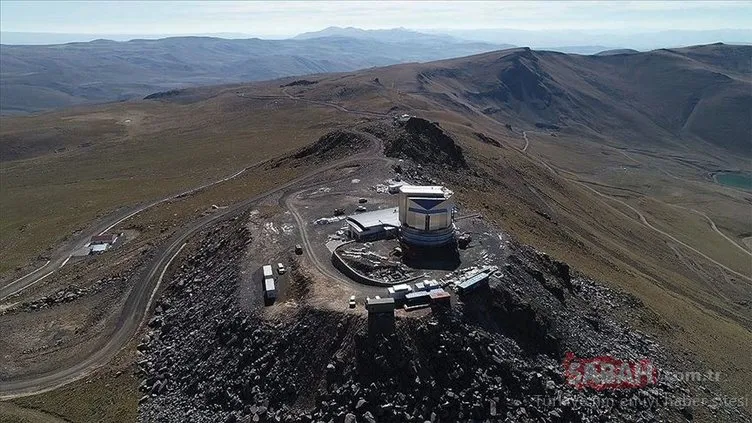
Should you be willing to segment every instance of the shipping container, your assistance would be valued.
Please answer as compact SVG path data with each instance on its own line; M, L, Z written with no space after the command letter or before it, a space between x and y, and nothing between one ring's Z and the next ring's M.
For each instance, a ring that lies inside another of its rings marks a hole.
M429 280L424 280L424 282L423 282L425 290L430 291L437 288L440 288L440 284L437 280L433 279Z
M429 304L431 297L429 292L423 291L419 291L412 293L406 294L405 301L406 305L411 306Z
M412 292L413 290L411 286L406 284L402 284L398 285L395 285L392 287L387 288L389 296L395 299L402 299L408 294Z
M449 304L451 300L450 294L443 289L436 289L429 291L431 302L435 304Z

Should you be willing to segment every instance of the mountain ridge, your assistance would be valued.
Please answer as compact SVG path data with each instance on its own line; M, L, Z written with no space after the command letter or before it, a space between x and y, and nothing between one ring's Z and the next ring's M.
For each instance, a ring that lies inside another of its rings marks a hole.
M138 39L127 41L98 40L56 45L3 45L0 55L3 64L0 85L0 111L4 114L34 112L81 104L124 100L142 97L151 93L185 87L271 79L287 76L326 72L347 71L404 62L435 60L497 49L496 45L474 42L437 42L433 37L387 42L377 40L334 37L295 40L227 39L212 37L171 37L157 40Z

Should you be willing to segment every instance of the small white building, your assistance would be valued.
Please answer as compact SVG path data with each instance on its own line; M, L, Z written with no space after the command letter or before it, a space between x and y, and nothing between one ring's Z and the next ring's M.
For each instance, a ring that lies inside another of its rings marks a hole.
M89 245L89 254L100 254L106 251L119 242L121 236L114 234L103 234L97 235L91 237Z
M387 288L387 292L390 297L396 300L404 299L406 295L413 292L413 288L409 285L405 284L398 284L400 285L395 285L391 287Z
M109 245L110 244L102 243L100 244L95 244L90 246L90 249L89 254L93 255L100 254L104 252L108 249Z

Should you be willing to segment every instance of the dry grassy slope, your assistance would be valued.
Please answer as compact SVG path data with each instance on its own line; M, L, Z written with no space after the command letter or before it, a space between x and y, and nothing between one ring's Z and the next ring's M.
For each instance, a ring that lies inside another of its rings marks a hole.
M750 143L743 138L709 138L687 126L695 118L714 128L711 110L694 109L684 118L685 93L664 99L674 107L662 107L660 98L649 93L676 71L703 103L715 98L738 114L740 105L726 101L728 87L749 86L749 73L744 66L745 48L709 46L675 51L595 58L515 50L434 63L402 65L347 74L309 76L317 84L288 87L285 92L312 100L336 102L350 109L395 113L406 111L438 121L457 137L471 164L470 172L441 174L457 191L462 204L478 209L525 242L568 262L579 270L637 295L648 307L643 320L635 324L696 353L702 367L722 372L732 391L743 392L752 384L750 373L738 369L752 369L748 283L673 240L644 225L627 205L641 211L652 225L742 275L750 276L748 255L713 231L707 222L691 212L668 212L675 205L706 212L728 236L738 239L749 226L750 194L718 187L707 180L708 171L748 166L748 158L731 152ZM13 211L3 222L2 252L17 263L104 210L188 186L223 169L227 171L315 140L333 127L349 125L361 118L326 106L287 99L279 85L288 81L188 90L163 101L125 104L36 117L2 126L2 139L35 137L81 119L131 120L125 135L102 137L87 151L75 137L63 138L67 151L55 154L41 147L35 157L3 163L3 179L3 209ZM634 68L641 62L656 74L634 75L627 71L627 60ZM556 139L534 123L560 124ZM720 69L726 69L730 83L710 84ZM745 129L743 117L728 128L733 135ZM476 132L498 141L501 147L481 142ZM525 154L519 151L525 143L520 129L528 130L529 146ZM734 96L748 97L749 91L733 91ZM629 169L638 176L625 177L621 169ZM102 170L102 160L112 165Z
M501 227L507 229L521 240L573 265L577 269L635 295L645 303L650 311L643 322L635 322L638 326L697 353L704 367L718 369L725 374L732 392L743 393L752 381L737 369L752 369L752 363L745 351L752 347L749 307L736 302L749 293L749 284L730 285L712 266L681 246L674 246L682 256L712 273L712 279L697 275L678 258L671 242L640 224L620 204L601 198L584 188L565 179L508 147L503 149L479 143L470 135L454 127L481 178L471 178L470 187L459 189L458 196L465 205L482 210ZM701 224L690 226L702 237L713 236ZM511 145L516 140L498 137ZM551 216L550 220L536 212L543 212ZM462 177L451 182L462 184ZM719 246L720 251L729 251L725 246ZM680 226L678 232L688 228Z
M98 216L110 213L120 207L142 203L176 193L201 184L227 176L251 164L277 156L311 142L330 130L346 124L349 118L329 108L311 108L284 98L268 101L237 97L233 91L223 95L188 104L149 102L114 104L96 108L80 108L64 112L19 118L3 118L0 122L0 144L3 151L15 151L20 159L3 161L0 170L0 207L3 217L0 227L0 272L5 273L27 262L75 231L85 227Z
M466 205L486 210L486 214L524 241L567 261L580 270L634 294L651 310L638 325L697 354L700 367L722 371L731 392L745 393L752 382L749 372L752 362L746 352L752 346L750 300L751 259L749 253L734 245L750 232L750 194L717 186L708 179L708 173L722 168L748 168L750 149L750 95L749 47L703 46L696 48L594 58L518 49L434 63L396 66L318 80L318 84L289 90L309 98L334 101L347 107L380 111L406 111L435 120L455 134L470 158L471 172L453 176L442 171L441 177L458 187L458 196ZM534 123L556 124L563 128L555 139ZM713 231L706 219L692 210L707 213L732 242ZM680 243L644 225L629 205L642 213L651 225L677 239ZM519 128L527 130L531 143L526 155L516 150L525 144ZM502 143L502 149L479 141L477 131ZM725 270L689 248L693 248L739 274ZM504 127L504 123L513 124L513 132ZM730 117L717 117L717 111Z

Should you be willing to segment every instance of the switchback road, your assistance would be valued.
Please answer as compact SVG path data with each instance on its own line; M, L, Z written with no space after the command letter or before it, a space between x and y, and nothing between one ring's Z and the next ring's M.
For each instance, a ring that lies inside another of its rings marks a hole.
M159 285L169 265L181 251L188 239L199 231L221 220L239 215L261 199L283 191L312 179L323 173L348 164L358 163L380 157L382 143L372 140L371 145L364 151L339 160L261 194L230 206L211 215L200 219L180 229L160 248L160 252L144 272L145 276L135 284L129 293L124 306L119 312L115 327L109 334L103 334L102 346L88 356L82 357L76 365L43 374L37 374L12 380L3 380L0 384L0 400L31 395L51 390L84 377L97 368L109 362L132 338L143 324L150 310L152 300L158 291Z

